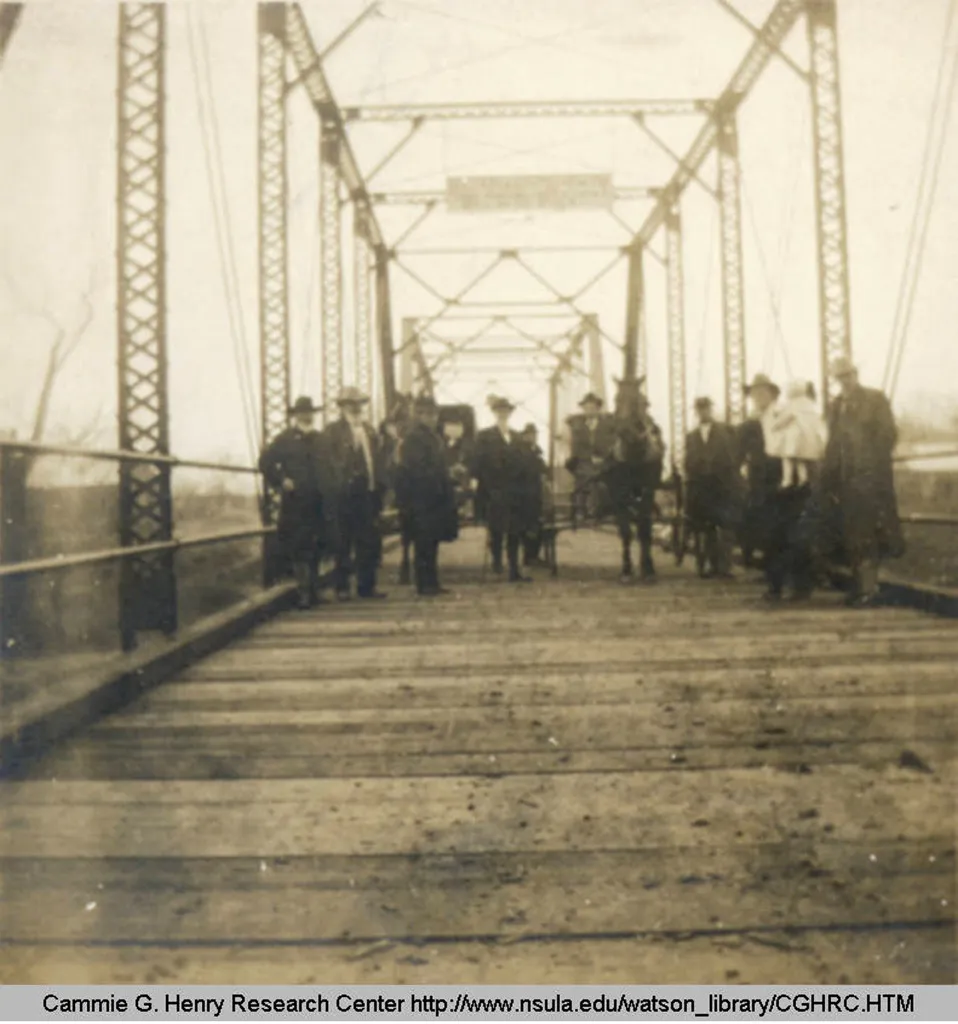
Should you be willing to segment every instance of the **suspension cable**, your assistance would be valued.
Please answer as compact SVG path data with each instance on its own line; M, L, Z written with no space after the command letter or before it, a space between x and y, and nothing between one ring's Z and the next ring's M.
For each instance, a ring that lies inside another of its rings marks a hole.
M215 158L212 148L212 133L209 123L209 116L203 94L203 80L200 73L199 60L192 9L186 11L188 38L191 64L209 194L214 218L214 224L219 260L219 267L233 349L233 357L239 385L244 428L251 459L257 455L255 417L250 404L250 378L244 375L244 368L248 374L248 364L242 359L242 350L245 346L241 335L242 327L235 306L232 280L228 270L228 248L222 220L218 182L214 168Z
M920 183L906 251L906 255L887 356L883 387L889 397L893 396L897 385L922 264L934 200L938 184L958 76L958 55L951 53L951 70L948 74L949 42L958 7L958 0L951 0L947 14L934 94L922 162Z

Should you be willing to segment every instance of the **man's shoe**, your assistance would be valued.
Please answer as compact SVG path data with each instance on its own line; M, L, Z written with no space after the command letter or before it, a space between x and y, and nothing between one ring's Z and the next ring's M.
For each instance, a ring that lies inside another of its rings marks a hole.
M379 591L373 591L362 593L357 595L360 600L379 600L387 598L387 594Z
M348 602L352 599L349 591L336 591L336 600L339 602Z

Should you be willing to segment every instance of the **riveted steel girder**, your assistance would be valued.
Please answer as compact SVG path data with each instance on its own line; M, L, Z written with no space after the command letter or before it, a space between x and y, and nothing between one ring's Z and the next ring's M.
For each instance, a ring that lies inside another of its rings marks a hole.
M811 72L810 76L813 122L818 252L822 377L822 398L825 403L837 393L837 385L829 373L831 362L838 357L851 355L850 306L844 169L836 5L834 0L807 0L807 21Z
M667 255L667 310L669 357L668 370L670 405L671 446L673 463L680 473L684 472L685 447L687 426L686 403L686 362L684 324L684 284L681 215L677 206L670 209L666 223Z
M322 116L320 128L320 208L322 332L323 368L323 402L327 418L335 407L337 397L344 384L344 372L342 322L342 258L340 176L341 130L337 119L331 116Z
M118 381L119 448L145 454L169 455L169 411L167 365L166 259L165 88L166 9L163 3L120 3L119 8L117 109L118 123L117 240ZM172 552L159 552L123 560L121 574L121 631L124 648L133 647L138 630L174 633L177 623L176 584ZM125 463L120 468L120 533L123 546L147 545L172 540L173 522L169 464Z
M720 209L721 256L723 311L725 405L727 421L733 424L741 423L745 416L745 395L744 391L746 372L743 265L741 219L740 174L738 137L735 113L719 116L718 159L718 189Z
M285 5L281 3L261 3L258 7L258 176L260 377L261 393L261 443L266 446L286 427L290 403L290 362L287 242L288 190L286 112L286 76ZM267 487L263 503L264 523L274 523L278 510L278 493Z

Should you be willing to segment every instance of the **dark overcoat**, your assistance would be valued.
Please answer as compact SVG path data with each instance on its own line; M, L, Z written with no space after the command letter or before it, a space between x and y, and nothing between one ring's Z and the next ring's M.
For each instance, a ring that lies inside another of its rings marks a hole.
M686 441L685 472L686 480L686 515L695 529L713 526L728 528L736 524L738 516L740 479L737 440L732 430L724 423L712 423L708 441L703 440L700 429L689 432Z
M327 462L320 433L314 430L304 431L294 426L280 433L264 450L259 461L259 468L268 484L279 492L280 498L277 538L284 554L291 560L308 560L318 557L325 536L324 493L328 488ZM294 483L294 490L283 490L283 482L288 479Z
M889 401L883 393L874 389L858 387L848 397L840 396L831 406L828 419L829 434L821 475L823 513L826 530L823 540L827 555L842 553L851 560L901 555L904 547L894 484L892 457L897 438L897 429Z
M771 524L775 515L776 495L782 480L783 469L781 459L766 455L764 433L761 421L749 418L738 427L738 457L740 466L744 466L746 489L741 525L741 539L744 547L753 550L766 551L770 542Z
M497 427L491 427L477 433L473 456L473 476L478 480L477 513L493 531L516 534L534 530L538 524L536 509L529 504L529 461L522 453L520 436L515 431L509 431L509 442L505 440Z
M571 416L567 421L570 433L570 455L565 464L570 473L578 474L587 469L596 461L600 462L610 454L615 440L615 431L613 417L608 414L603 414L598 417L594 428L590 429L587 418L582 414Z
M455 540L458 535L458 516L454 488L446 459L443 440L437 433L424 424L417 423L409 428L401 444L397 482L397 502L413 535L443 542Z
M327 425L322 432L325 483L324 487L326 520L326 530L332 541L338 534L338 521L347 506L351 489L356 483L356 472L362 464L356 450L352 427L342 418ZM369 423L363 423L362 427L367 437L373 464L373 487L370 513L377 518L382 510L383 497L390 482L387 462L382 442L375 429Z

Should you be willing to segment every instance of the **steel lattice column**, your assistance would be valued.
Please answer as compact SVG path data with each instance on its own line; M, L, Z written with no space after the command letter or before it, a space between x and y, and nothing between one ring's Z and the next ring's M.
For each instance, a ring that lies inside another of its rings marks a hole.
M118 253L118 411L120 448L146 454L169 455L169 425L166 336L165 212L166 204L165 157L165 4L119 4L118 79L118 178L117 205ZM123 560L121 575L121 634L126 649L135 644L137 630L175 631L177 623L176 583L171 550ZM120 473L120 532L122 545L149 545L172 540L172 502L169 464L122 463Z
M320 223L322 264L321 268L323 369L323 398L327 418L335 407L336 400L343 383L342 295L342 242L341 238L340 153L341 144L340 127L334 111L330 110L321 118L320 164Z
M258 73L259 269L261 387L261 441L264 446L286 427L290 403L290 368L287 240L288 200L286 111L285 103L286 83L285 5L280 3L263 3L258 6ZM264 523L275 522L279 496L268 487L264 496Z
M744 299L739 150L737 126L734 113L720 115L718 126L718 188L720 208L725 380L725 409L728 422L738 425L745 417L746 352L745 347Z
M849 285L844 170L836 6L834 0L807 0L807 22L811 60L810 74L814 137L821 334L822 390L824 401L835 394L835 384L830 379L829 366L834 358L851 355Z
M597 315L589 314L583 317L583 326L587 340L588 350L589 376L590 389L605 401L606 397L606 386L602 342Z
M407 395L413 391L415 381L416 365L415 349L418 345L417 320L413 318L402 318L402 339L400 356L399 379L399 389L402 394Z
M389 256L385 246L377 246L375 253L376 310L376 330L379 352L379 366L383 400L387 414L391 410L396 400L396 390L389 271Z
M370 245L366 220L368 211L363 202L357 200L354 209L354 296L355 306L356 384L366 394L371 396L373 387L372 362L372 295L370 277Z
M686 429L686 376L684 322L684 286L681 217L678 207L674 206L669 211L666 220L667 254L667 310L669 353L669 378L671 443L673 464L680 474L684 472Z
M643 319L644 291L643 248L637 245L629 249L627 288L627 299L623 377L628 380L646 375L646 353L644 349L641 327Z

